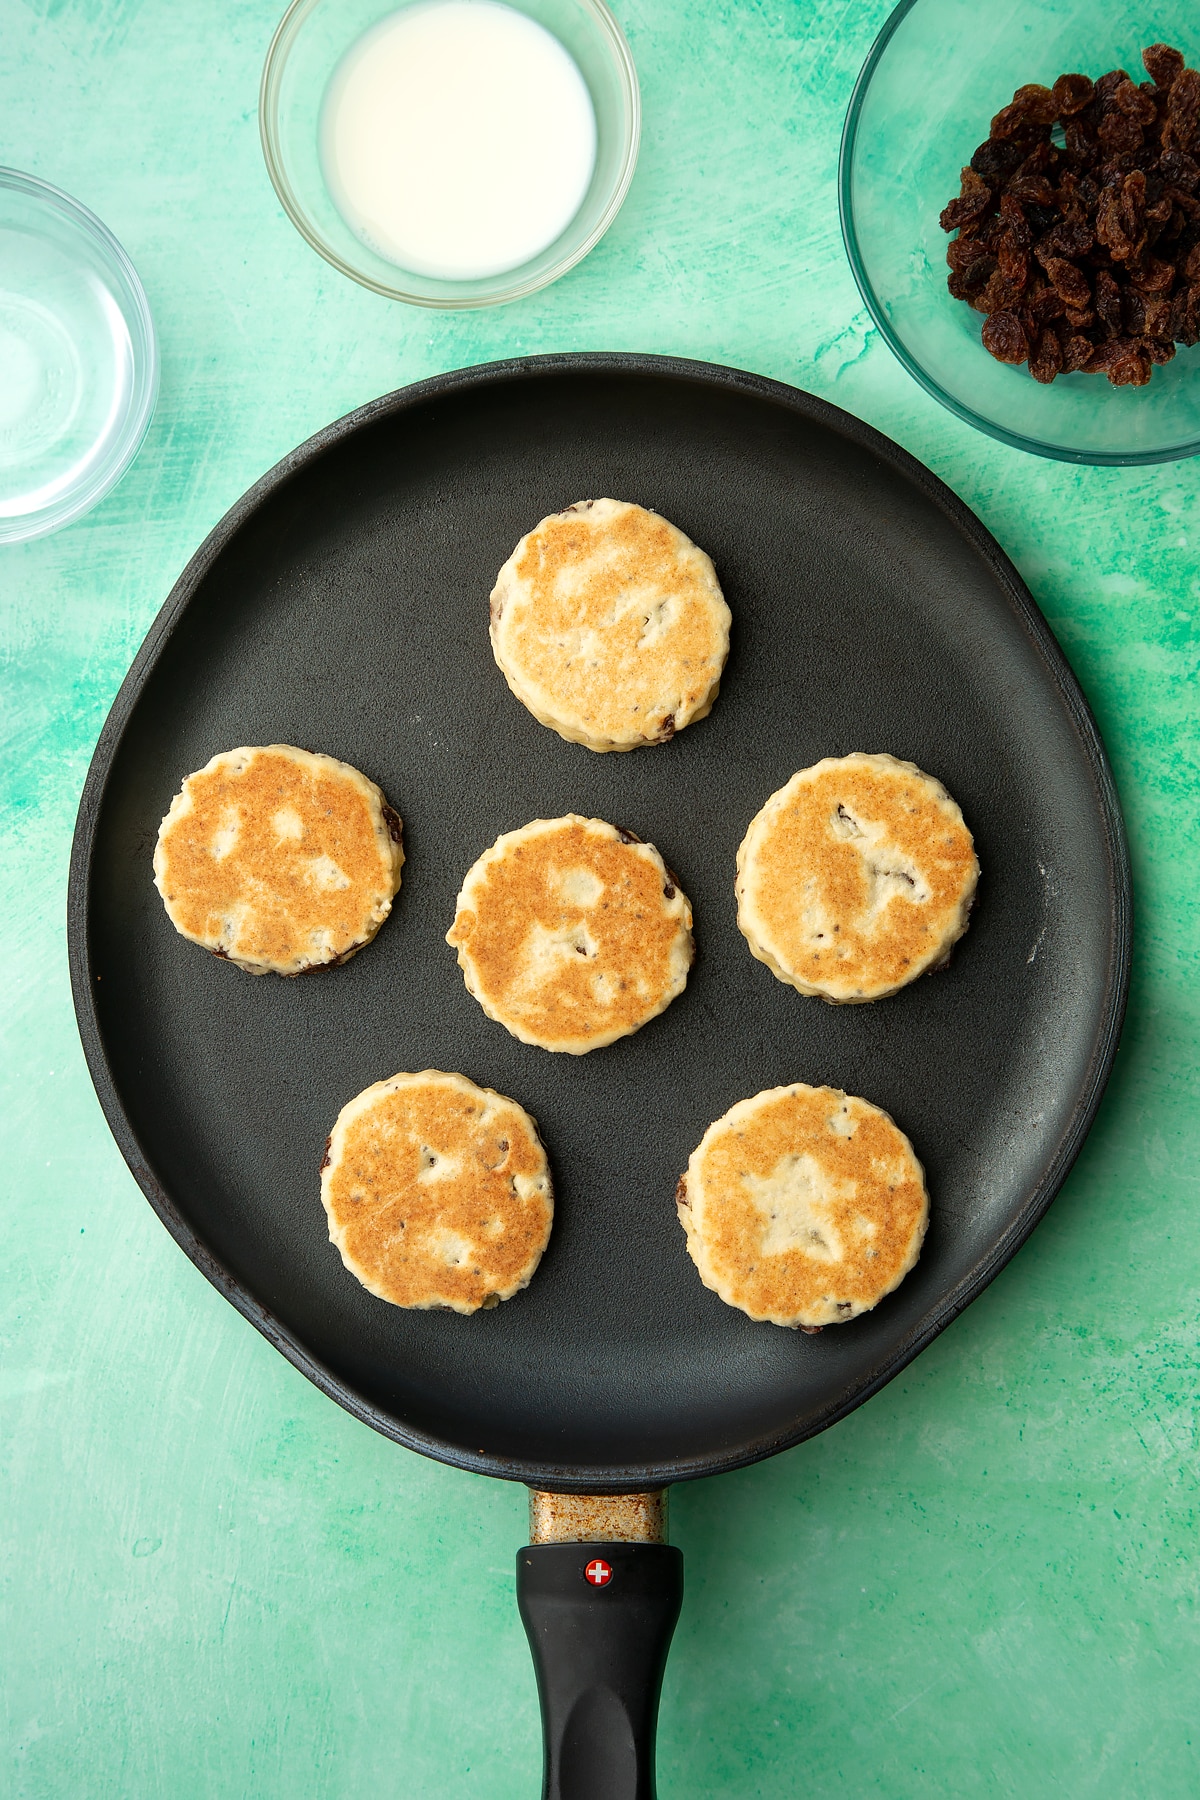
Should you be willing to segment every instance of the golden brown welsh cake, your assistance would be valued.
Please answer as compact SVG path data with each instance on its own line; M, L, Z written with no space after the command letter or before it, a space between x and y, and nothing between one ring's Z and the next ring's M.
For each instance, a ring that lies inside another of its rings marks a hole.
M966 927L980 871L972 840L958 806L939 782L890 755L857 754L824 760L798 773L769 799L751 823L737 854L738 923L753 953L785 983L832 1002L864 1002L891 995L931 967L942 965Z
M880 1108L834 1089L796 1083L739 1102L706 1131L677 1188L677 1205L689 1252L705 1285L755 1320L811 1330L850 1319L871 1308L896 1287L918 1258L929 1218L923 1171L906 1136Z
M540 721L568 739L598 751L627 750L664 741L711 710L728 652L730 615L709 557L668 521L643 507L606 498L580 502L542 520L520 543L500 572L491 597L491 640L495 658L514 694Z
M389 913L402 876L401 822L374 782L344 762L286 745L239 748L215 755L203 769L187 777L160 826L154 858L154 879L172 923L182 935L251 973L293 975L318 966L343 962L372 939Z
M487 1013L523 1042L579 1055L633 1032L661 1012L683 989L694 953L690 904L654 847L603 821L568 815L556 820L538 820L503 836L477 860L465 878L447 942L456 948L468 989Z
M398 1075L367 1088L342 1108L329 1139L321 1172L321 1193L331 1236L347 1268L373 1295L404 1308L447 1308L465 1314L496 1305L528 1285L548 1242L553 1218L553 1196L546 1156L533 1119L516 1102L461 1076L432 1070Z

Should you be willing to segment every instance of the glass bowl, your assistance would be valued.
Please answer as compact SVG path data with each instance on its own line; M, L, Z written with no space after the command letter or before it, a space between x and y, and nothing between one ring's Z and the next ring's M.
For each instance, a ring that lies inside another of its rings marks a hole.
M67 194L32 176L0 167L0 544L32 538L54 531L88 511L114 486L136 455L148 427L157 396L158 359L154 328L144 290L124 250L97 217Z
M1006 443L1040 455L1089 464L1138 464L1177 459L1200 451L1200 349L1178 349L1174 361L1154 369L1147 387L1114 389L1103 375L1064 374L1042 387L1023 367L998 364L980 344L982 316L948 294L945 256L950 237L939 228L938 213L959 190L960 170L988 134L991 117L1026 83L1050 84L1065 70L1096 76L1118 66L1136 81L1146 79L1139 53L1158 40L1181 49L1189 66L1200 64L1200 11L1193 0L1163 0L1152 7L1112 0L904 0L887 21L866 62L852 96L842 141L838 196L845 244L864 301L888 344L913 377L959 417Z
M522 298L555 281L590 251L615 219L633 177L640 136L640 96L634 64L621 30L602 0L505 0L545 28L570 52L590 91L597 125L596 162L588 189L575 216L555 241L521 266L475 279L446 279L406 270L373 251L347 224L330 196L321 167L319 133L321 107L331 77L346 51L374 24L418 0L293 0L276 32L266 58L260 92L260 131L268 172L284 209L309 244L338 270L379 294L413 304L442 308L476 308Z

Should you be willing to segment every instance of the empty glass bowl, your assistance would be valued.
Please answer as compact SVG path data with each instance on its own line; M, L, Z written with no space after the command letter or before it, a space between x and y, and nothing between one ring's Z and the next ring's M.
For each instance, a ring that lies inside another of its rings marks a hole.
M89 510L114 486L138 451L153 412L158 385L158 359L153 324L143 288L125 252L95 214L58 189L30 175L0 168L0 543L32 538L57 529Z
M351 229L331 198L320 163L320 113L328 85L343 56L370 28L400 9L407 0L293 0L270 45L262 76L259 116L263 149L270 178L289 217L310 245L345 275L390 298L437 308L475 308L521 298L555 281L588 253L612 223L626 195L636 164L640 131L640 97L634 64L621 30L602 0L505 0L558 38L574 60L591 94L597 129L596 159L590 185L574 218L556 240L521 266L474 279L447 279L406 270L374 251Z
M1082 71L1094 79L1115 66L1127 69L1135 83L1146 78L1139 52L1153 41L1167 42L1182 51L1189 66L1200 64L1200 11L1193 0L1163 0L1151 7L1122 0L905 0L888 19L861 73L850 104L842 144L839 197L845 246L863 298L886 341L917 381L961 418L1011 445L1046 456L1092 464L1152 463L1195 454L1200 448L1200 348L1178 350L1173 362L1155 369L1147 387L1114 389L1102 375L1071 374L1042 387L1022 367L998 364L980 344L982 317L946 289L948 235L938 226L938 213L959 191L960 170L989 132L990 119L1024 83L1050 84L1065 71Z

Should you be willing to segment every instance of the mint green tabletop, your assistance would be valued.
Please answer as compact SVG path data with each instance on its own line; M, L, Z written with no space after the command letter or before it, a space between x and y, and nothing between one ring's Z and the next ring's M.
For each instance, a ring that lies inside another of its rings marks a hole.
M1045 1222L993 1286L901 1377L835 1429L769 1463L674 1491L671 1534L686 1556L687 1596L665 1683L658 1754L663 1800L702 1796L1190 1798L1200 1792L1200 1409L1197 1398L1200 1273L1200 724L1199 462L1110 472L1039 461L977 435L918 390L878 339L854 287L838 234L834 179L841 118L887 0L616 0L642 79L646 123L640 165L625 209L595 253L555 287L507 309L455 315L405 309L349 284L306 248L278 207L259 154L255 98L277 0L0 0L0 160L62 185L101 215L139 267L161 335L162 400L141 457L93 515L51 538L0 550L3 627L3 1003L3 1698L0 1793L26 1800L308 1800L538 1793L540 1750L532 1669L513 1600L513 1552L525 1540L525 1491L419 1460L339 1412L224 1303L166 1236L108 1138L72 1021L64 938L65 877L77 798L101 722L142 636L191 550L241 492L295 443L370 397L434 372L514 354L586 348L678 353L755 370L814 391L888 432L956 489L1015 559L1073 663L1106 736L1131 831L1138 915L1132 1006L1115 1074L1091 1140Z

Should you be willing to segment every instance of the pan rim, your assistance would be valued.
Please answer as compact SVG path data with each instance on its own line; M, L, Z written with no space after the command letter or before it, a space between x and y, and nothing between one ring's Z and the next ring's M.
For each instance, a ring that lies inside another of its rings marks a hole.
M507 359L436 375L383 395L331 423L292 450L242 495L201 543L170 590L124 678L100 732L82 790L70 857L67 916L68 956L74 1006L84 1054L106 1122L141 1191L174 1240L210 1283L301 1373L351 1415L406 1448L455 1467L552 1491L603 1494L646 1491L747 1466L816 1435L852 1412L894 1378L974 1300L1024 1244L1059 1191L1092 1126L1112 1070L1127 1004L1132 954L1132 885L1126 832L1114 778L1098 727L1074 673L1016 567L970 508L915 457L870 425L802 389L744 370L693 359L628 352L590 351ZM582 1468L478 1451L401 1422L365 1400L318 1359L252 1294L194 1232L157 1175L131 1123L109 1064L95 1001L89 922L93 852L109 782L126 727L167 641L214 564L252 516L292 479L347 438L381 420L468 390L554 376L588 374L676 379L765 401L819 424L883 461L944 513L989 566L1051 679L1079 740L1094 786L1109 866L1109 957L1101 1020L1073 1111L1041 1178L1002 1236L926 1317L894 1347L866 1382L786 1431L769 1433L734 1448L657 1461Z

